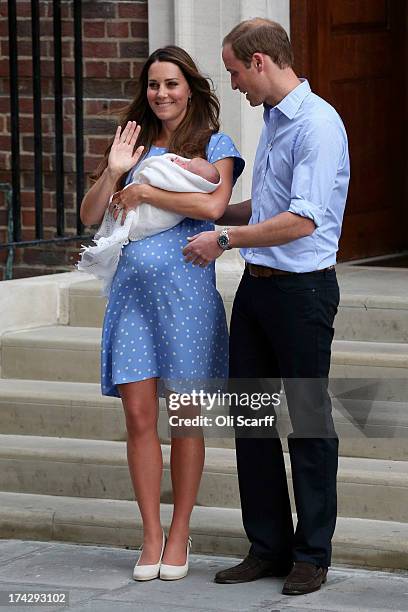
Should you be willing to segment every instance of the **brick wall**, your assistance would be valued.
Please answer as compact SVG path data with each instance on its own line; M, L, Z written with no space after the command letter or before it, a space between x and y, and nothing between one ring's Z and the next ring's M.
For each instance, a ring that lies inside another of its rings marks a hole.
M102 113L122 107L132 97L141 65L148 55L147 0L82 0L83 65L84 83L84 137L86 189L89 185L88 174L94 171L117 125L116 118ZM34 153L31 42L31 3L27 0L17 0L17 29L18 51L21 172L22 240L34 239ZM40 0L41 68L43 159L43 178L44 238L55 237L56 218L54 158L53 37L52 0ZM76 232L75 195L75 145L73 27L73 0L61 1L62 24L64 145L65 195L65 211L66 233L73 236ZM80 247L80 242L65 244L36 246L15 249L13 265L13 278L72 270ZM0 183L9 183L11 178L8 35L7 0L0 0ZM7 240L7 214L5 196L0 191L0 242ZM0 249L0 279L4 277L7 251Z

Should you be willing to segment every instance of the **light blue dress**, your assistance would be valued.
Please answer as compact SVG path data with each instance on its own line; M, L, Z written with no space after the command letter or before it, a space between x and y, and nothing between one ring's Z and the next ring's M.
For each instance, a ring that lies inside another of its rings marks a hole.
M226 379L228 375L228 334L224 306L215 284L215 263L203 268L184 262L182 250L187 243L187 237L205 231L214 229L213 222L186 218L173 228L142 240L129 242L123 249L111 288L103 324L101 364L101 386L103 395L120 396L116 385L158 377L168 389L183 391L187 389L179 381L200 381L200 383ZM207 159L212 163L227 157L234 158L234 183L242 172L245 164L231 139L223 133L217 133L211 137L207 147ZM166 153L166 148L152 146L145 158ZM127 174L129 180L134 169Z

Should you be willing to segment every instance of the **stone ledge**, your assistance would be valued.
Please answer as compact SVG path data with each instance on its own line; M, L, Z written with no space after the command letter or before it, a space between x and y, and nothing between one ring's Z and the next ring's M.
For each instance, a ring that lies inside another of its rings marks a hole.
M142 542L142 526L138 510L134 502L116 500L88 499L12 493L0 493L0 537L37 540L74 542L84 544L97 544L136 548ZM382 569L406 569L408 565L408 524L402 523L362 519L338 518L333 545L333 562L360 567ZM235 509L195 507L192 515L190 532L194 543L194 553L223 555L241 557L246 555L249 546L242 526L240 509ZM171 521L172 505L161 504L162 523L167 530Z
M126 442L18 435L1 435L0 440L0 489L4 491L45 495L59 495L71 497L132 500L134 495L130 480L126 458ZM408 478L406 462L350 457L340 457L338 475L339 515L345 517L356 517L377 520L408 521ZM204 507L240 508L236 468L235 450L226 448L207 447L203 476L197 498L197 504ZM168 504L172 499L170 472L170 446L163 443L162 448L164 466L161 493L161 501ZM285 452L285 459L288 481L291 482L289 457Z

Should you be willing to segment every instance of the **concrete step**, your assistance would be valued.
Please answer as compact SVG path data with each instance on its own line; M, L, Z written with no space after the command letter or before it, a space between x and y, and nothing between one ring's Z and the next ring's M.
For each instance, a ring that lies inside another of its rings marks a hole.
M49 437L1 435L0 440L0 491L114 499L134 499L126 459L126 444L122 442ZM338 483L339 515L343 516L408 522L408 472L406 462L342 457L339 463ZM240 504L236 470L235 452L231 449L207 448L205 466L197 501L200 506L238 508ZM162 445L164 465L161 501L169 504L172 500L169 464L170 458L170 445ZM290 478L289 459L287 453L285 457L288 477Z
M333 342L330 375L337 378L388 378L406 378L408 374L408 343L392 343L339 340Z
M408 273L403 270L376 270L368 268L357 268L352 266L340 265L337 272L341 293L341 300L338 314L335 323L335 339L345 340L408 343ZM103 318L106 300L101 295L101 284L98 280L88 281L72 284L69 291L69 323L74 326L101 326ZM228 321L230 317L232 303L241 275L240 269L225 268L219 263L217 269L217 285L225 304Z
M69 325L77 327L81 326L86 327L101 327L103 320L107 298L101 295L102 287L102 281L96 280L81 281L72 285L69 292Z
M101 332L100 328L90 327L48 326L7 333L1 337L1 352L2 378L12 378L86 382L100 382L100 344Z
M61 437L101 440L122 441L126 439L126 429L121 400L100 395L100 384L16 379L0 379L0 431L4 434ZM333 399L335 427L340 439L340 455L347 456L400 460L408 460L408 403L373 400L364 398L358 400L341 397ZM207 447L234 448L234 438L232 429L222 434L213 427L204 429ZM170 443L167 412L165 402L161 399L158 429L161 442ZM283 439L291 430L283 396L282 407L277 411L278 427ZM215 409L212 414L221 414L221 409ZM373 392L379 395L376 387Z
M76 438L111 440L126 440L126 429L121 399L101 395L100 385L96 383L11 379L0 379L0 431L4 434L14 434Z
M342 293L341 301L335 321L335 340L347 340L406 343L408 342L408 298L398 296L376 295L365 295Z
M335 323L336 332L335 337L340 340L344 339L361 341L408 343L408 271L404 269L378 268L343 264L336 267L341 294L341 301L339 310Z
M85 382L100 382L100 347L101 329L94 327L48 326L32 329L6 333L1 337L1 358L3 378L12 378L54 380ZM338 340L333 343L331 377L360 378L365 377L392 378L408 378L408 343L382 343Z
M0 492L0 537L49 541L60 541L136 548L142 543L142 527L140 515L134 502L108 499L90 499L56 496ZM408 565L408 524L364 519L338 517L333 543L333 563L371 568L406 569ZM193 540L192 554L212 554L242 557L246 555L249 547L242 525L240 509L226 508L207 508L196 506L192 513L190 533ZM161 504L162 524L167 531L171 521L172 505Z

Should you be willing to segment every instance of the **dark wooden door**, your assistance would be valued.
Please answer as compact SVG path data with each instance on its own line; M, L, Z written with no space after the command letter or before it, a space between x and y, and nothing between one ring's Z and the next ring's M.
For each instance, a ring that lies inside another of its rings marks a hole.
M407 104L406 100L407 82L407 0L291 0L291 38L295 54L295 69L298 75L307 77L314 91L329 101L338 110L345 124L349 139L351 166L351 181L338 259L343 260L395 252L408 247L408 207L406 175L407 169Z

